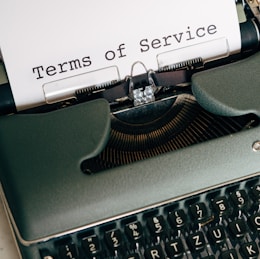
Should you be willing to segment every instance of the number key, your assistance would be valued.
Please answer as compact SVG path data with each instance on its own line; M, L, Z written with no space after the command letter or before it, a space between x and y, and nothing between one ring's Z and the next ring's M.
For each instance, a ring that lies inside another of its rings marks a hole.
M98 254L100 251L100 246L98 237L95 235L87 237L86 237L82 239L82 246L85 252L90 256Z
M120 230L118 229L114 229L116 230L112 230L105 233L105 239L107 244L109 248L113 251L117 250L118 248L122 246L122 235Z
M231 200L233 204L236 208L240 210L244 210L248 208L249 204L249 199L247 193L246 194L245 190L238 190L234 192L233 192L230 197L231 197Z
M168 219L172 228L177 230L184 229L186 227L187 223L187 216L184 211L185 210L180 209L169 213Z
M164 233L165 229L165 221L163 217L161 216L156 216L158 217L153 217L148 219L147 221L149 230L150 230L150 233L154 236L160 236Z
M212 202L212 206L214 210L220 217L224 216L228 216L231 212L231 207L226 197L224 196L223 196L215 198Z
M130 242L134 242L134 243L139 241L142 238L143 234L143 230L142 226L140 222L135 222L131 223L125 226L125 230L126 234L128 237L130 241Z
M72 244L69 244L63 245L59 247L59 254L61 259L77 259L79 258L77 249L76 245L71 243Z
M203 203L197 203L190 206L190 208L191 218L198 222L202 222L207 220L208 218L208 212L205 204Z

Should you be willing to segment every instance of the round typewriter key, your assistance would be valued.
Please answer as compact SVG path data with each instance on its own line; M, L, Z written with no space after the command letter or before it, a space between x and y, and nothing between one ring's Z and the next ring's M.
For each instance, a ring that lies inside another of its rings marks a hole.
M215 198L212 202L212 206L214 210L220 218L221 217L230 215L231 211L231 207L229 203L227 198L224 196L223 196Z
M206 244L204 235L203 234L201 231L199 231L194 234L188 236L187 241L187 243L191 251L195 251L198 252L202 251L205 247Z
M78 249L77 248L76 244L70 243L72 244L69 244L63 245L59 247L59 255L61 259L79 259Z
M143 236L143 230L142 226L140 222L135 222L131 223L125 226L125 232L128 237L128 238L130 241L131 242L139 242L140 240Z
M230 195L231 201L235 208L242 211L247 209L250 205L248 196L245 190L238 190L234 192Z
M172 228L175 229L180 230L178 229L183 229L187 226L188 220L187 221L187 216L184 211L185 210L180 209L169 213L168 219Z
M260 234L260 213L257 213L253 215L249 218L248 223L249 221L249 225L252 231L255 231L253 232L258 231Z
M253 198L254 201L260 204L260 184L258 184L253 187L252 188L250 193L252 198Z
M165 258L164 253L161 246L160 245L156 245L156 246L151 247L145 250L144 256L145 254L145 259L163 259Z
M124 257L124 259L140 259L140 258L139 254L135 253L133 254L131 254Z
M95 235L87 237L86 237L82 239L82 246L84 250L87 254L93 256L91 255L95 255L99 253L100 251L100 245L98 237Z
M240 251L241 249L241 253L244 257L245 258L260 258L258 257L259 255L259 250L257 245L256 242L253 241L253 242L246 243L242 245Z
M182 256L185 250L184 249L183 243L182 243L181 239L176 239L165 243L165 249L167 254L169 258L182 258Z
M226 236L225 231L223 227L224 226L215 226L217 227L213 227L209 229L208 233L209 241L213 244L211 245L223 243L225 240Z
M205 204L206 203L197 203L190 206L190 210L191 218L197 222L200 222L207 221L209 217L208 214L207 208Z
M229 227L230 231L233 236L233 237L238 238L242 238L244 237L246 233L248 228L247 227L247 223L242 219L237 219L239 220L232 221L229 225Z
M123 238L122 235L121 231L118 229L114 229L116 230L112 230L105 233L105 238L108 248L113 252L117 250L122 247Z
M154 236L162 236L164 234L165 230L165 223L166 225L164 218L161 216L156 216L158 217L153 217L148 219L147 221L148 227L150 231L150 233Z

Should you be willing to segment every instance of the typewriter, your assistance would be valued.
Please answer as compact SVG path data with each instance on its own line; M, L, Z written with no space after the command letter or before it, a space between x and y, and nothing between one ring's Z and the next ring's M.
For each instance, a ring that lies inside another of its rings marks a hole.
M260 130L260 75L259 71L260 57L260 21L259 0L237 1L234 5L239 13L239 25L241 37L241 48L235 53L228 53L205 61L205 57L198 56L163 65L158 69L151 69L139 59L132 64L130 76L122 80L113 80L108 84L96 84L86 87L74 88L73 84L86 79L84 75L53 81L44 85L46 104L18 109L13 96L12 82L6 82L0 86L0 166L1 196L20 259L134 259L215 258L228 259L260 257ZM189 27L179 34L150 41L145 38L139 43L142 51L171 44L171 40L180 41L183 36L189 39L215 33L216 27L212 25L198 28L194 33ZM73 66L69 61L51 67L36 66L32 69L37 79L67 70L65 63ZM82 67L90 65L90 59L86 56L80 60ZM2 49L2 63L8 75L8 64ZM173 54L167 51L157 57L165 60ZM117 50L123 58L125 45L121 44ZM143 68L143 73L133 74L137 66ZM108 59L113 59L115 52L106 52ZM202 45L196 44L192 50L196 52ZM182 48L184 57L190 48ZM98 74L101 78L106 71L99 70ZM60 89L69 84L65 92Z

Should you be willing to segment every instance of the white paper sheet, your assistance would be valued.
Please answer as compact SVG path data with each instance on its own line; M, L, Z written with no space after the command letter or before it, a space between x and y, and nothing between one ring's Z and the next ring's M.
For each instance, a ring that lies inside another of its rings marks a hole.
M188 0L184 1L170 0L141 0L122 1L118 0L103 1L99 0L92 1L82 0L71 1L67 0L47 0L43 1L27 0L11 0L5 1L1 0L0 7L0 45L17 108L20 110L45 103L44 85L54 81L102 69L107 72L106 68L116 66L119 72L119 79L124 79L125 76L130 74L132 64L138 61L142 61L148 69L158 70L160 62L165 63L165 59L157 60L162 53L171 52L172 60L167 59L167 63L175 63L175 53L182 53L184 48L194 45L197 53L198 44L225 38L231 53L239 51L241 44L238 19L234 0ZM201 49L207 57L220 52L218 49L206 48L202 45ZM103 83L111 78L102 78L98 72L98 80Z

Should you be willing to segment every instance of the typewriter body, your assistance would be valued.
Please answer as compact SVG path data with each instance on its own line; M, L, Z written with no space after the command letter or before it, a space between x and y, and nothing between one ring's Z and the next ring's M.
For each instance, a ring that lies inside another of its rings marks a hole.
M158 70L147 69L145 64L139 61L133 63L131 75L124 80L101 86L94 86L74 90L71 98L59 99L59 94L48 92L53 86L52 81L45 89L50 103L16 112L9 83L1 84L1 104L0 133L0 166L1 196L21 258L31 259L136 258L146 259L171 258L258 258L260 253L259 239L260 223L260 128L260 98L259 1L248 1L244 3L238 1L245 19L240 25L242 44L240 52L206 62L200 57L182 61ZM35 75L39 77L52 72L35 67ZM134 75L134 66L141 66L145 73ZM144 40L141 45L144 51L148 46ZM214 27L203 29L212 34ZM185 33L191 38L191 32ZM89 62L83 58L81 62ZM154 41L154 46L160 42Z

